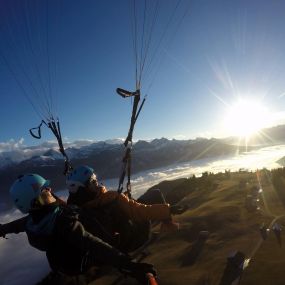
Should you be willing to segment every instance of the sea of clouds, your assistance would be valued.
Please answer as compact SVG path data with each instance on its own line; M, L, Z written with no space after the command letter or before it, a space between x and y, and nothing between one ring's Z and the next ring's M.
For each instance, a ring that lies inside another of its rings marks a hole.
M139 196L150 187L164 180L171 180L184 177L191 177L194 173L197 177L206 171L217 173L227 170L235 171L240 169L257 170L265 167L269 169L280 167L276 161L283 157L285 153L285 145L279 145L264 148L246 153L240 154L233 157L225 156L218 159L213 158L209 159L203 159L186 163L178 164L163 168L155 169L133 175L132 184L134 198ZM1 263L0 270L0 281L1 285L31 285L42 279L49 271L49 267L45 257L45 253L30 247L27 241L26 234L10 234L7 239L0 239L0 259ZM0 214L0 223L5 223L13 220L21 216L20 212L16 210L12 210L8 212ZM102 181L109 189L116 189L118 181L117 179ZM68 191L63 191L58 194L62 197L66 197Z

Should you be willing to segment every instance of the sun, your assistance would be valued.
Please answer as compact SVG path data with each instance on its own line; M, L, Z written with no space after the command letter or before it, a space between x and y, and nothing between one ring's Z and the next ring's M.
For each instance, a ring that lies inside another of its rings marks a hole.
M244 100L240 100L233 105L229 107L227 114L225 118L225 125L228 133L235 136L244 137L249 137L268 125L268 111L266 107L257 101L252 100L248 100L242 99Z

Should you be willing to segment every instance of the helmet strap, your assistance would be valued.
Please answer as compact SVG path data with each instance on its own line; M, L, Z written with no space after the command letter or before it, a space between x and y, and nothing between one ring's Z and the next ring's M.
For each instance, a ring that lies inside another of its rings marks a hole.
M44 204L45 206L45 203L40 194L39 196L32 201L31 205L31 209L34 209L42 207Z

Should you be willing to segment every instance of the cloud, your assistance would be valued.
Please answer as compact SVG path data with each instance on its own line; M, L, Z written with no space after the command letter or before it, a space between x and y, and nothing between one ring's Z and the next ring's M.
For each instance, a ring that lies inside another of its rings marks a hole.
M26 285L35 284L43 278L50 270L44 252L39 251L31 247L28 243L27 238L25 233L15 235L11 235L8 240L0 239L0 260L3 262L0 268L1 284L6 285Z
M80 139L73 141L69 140L69 138L65 137L63 140L64 145L66 148L69 147L73 147L78 148L89 145L93 143L95 143L99 141L88 139Z
M200 138L210 138L214 136L214 133L213 132L205 131L206 132L201 132L197 134L197 137Z
M7 239L0 238L0 259L2 262L0 268L1 285L27 285L34 284L41 280L50 270L44 252L39 251L31 247L28 243L27 238L25 233L21 233L19 234L13 234L9 235ZM17 210L13 210L8 213L0 215L0 223L8 222L18 218L23 215Z
M188 139L185 135L181 134L176 134L178 135L174 135L173 138L173 139L180 140L184 140Z
M285 121L285 112L283 111L279 112L272 113L268 123L269 126L283 124Z
M285 96L285 92L283 92L277 97L280 98L281 98Z
M167 176L167 174L163 172L150 172L148 175L153 178L159 178L157 179L162 178L166 178Z
M24 143L24 139L22 138L17 141L13 140L15 139L10 139L9 141L5 142L0 142L0 153L3 152L5 152L17 150L21 149L25 147Z
M190 177L194 174L196 176L201 176L203 172L212 172L214 173L223 172L227 169L231 169L231 171L238 171L239 169L246 168L249 170L261 169L265 167L269 169L281 167L276 161L277 161L284 156L285 145L278 146L275 146L263 148L258 150L240 154L236 156L227 156L216 158L206 158L185 163L181 163L163 168L156 169L156 171L146 171L132 176L132 185L133 197L137 198L145 192L149 188L165 180L171 180Z

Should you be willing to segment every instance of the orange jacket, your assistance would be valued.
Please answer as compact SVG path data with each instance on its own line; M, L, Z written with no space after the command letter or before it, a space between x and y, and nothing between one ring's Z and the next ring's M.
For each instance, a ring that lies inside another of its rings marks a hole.
M139 203L132 199L129 199L126 195L113 191L109 191L103 186L98 186L98 193L96 196L96 198L88 202L83 205L84 208L95 208L110 204L113 201L118 200L116 205L120 211L124 214L130 219L134 221L141 222L151 220L167 220L171 218L170 211L170 204L159 204L147 205Z

